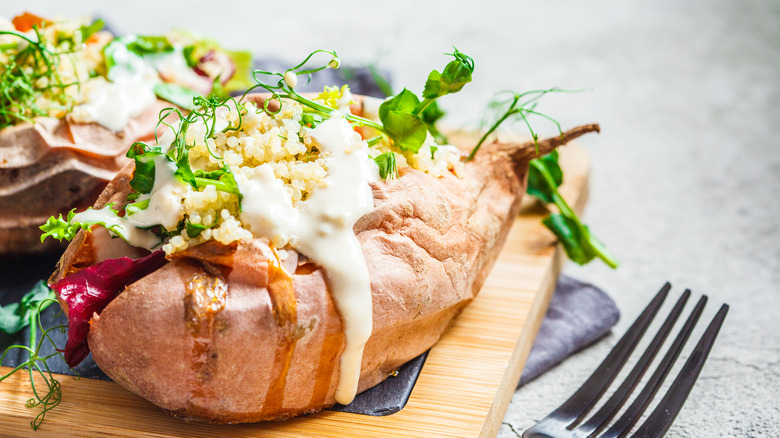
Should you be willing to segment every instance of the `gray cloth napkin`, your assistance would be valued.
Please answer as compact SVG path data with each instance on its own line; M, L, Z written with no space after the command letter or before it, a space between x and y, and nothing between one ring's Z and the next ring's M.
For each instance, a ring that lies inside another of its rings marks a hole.
M559 279L548 310L542 323L531 351L525 365L518 387L523 385L534 379L572 354L590 345L608 333L617 322L620 315L615 302L602 290L592 285L562 274Z

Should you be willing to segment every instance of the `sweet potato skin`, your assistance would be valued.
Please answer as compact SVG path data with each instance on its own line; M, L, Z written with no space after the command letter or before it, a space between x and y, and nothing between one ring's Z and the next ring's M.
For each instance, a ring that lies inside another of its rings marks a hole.
M265 237L228 246L209 242L177 254L165 267L130 285L91 322L89 344L96 364L118 383L177 416L223 423L251 422L276 419L317 411L335 403L334 395L339 376L339 357L345 343L340 318L329 293L324 271L291 249L273 250ZM402 169L400 179L372 183L375 208L354 225L369 270L373 301L373 331L364 351L358 392L378 384L401 365L433 346L455 317L477 294L498 254L519 208L525 185L527 162L536 155L533 144L519 145L496 143L485 146L476 159L466 166L466 175L435 178L413 169ZM65 254L53 281L98 260L94 234L80 234ZM101 196L99 203L124 201L131 170L125 169ZM542 154L564 141L557 138L539 145Z

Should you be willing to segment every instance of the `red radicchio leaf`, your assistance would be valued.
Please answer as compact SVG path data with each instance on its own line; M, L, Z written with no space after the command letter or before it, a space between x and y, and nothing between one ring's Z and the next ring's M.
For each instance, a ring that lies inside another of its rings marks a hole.
M219 76L220 82L224 85L235 75L236 67L234 61L225 53L214 50L209 50L206 54L201 57L197 64L193 69L198 75L215 79L210 74L216 73L216 76Z
M166 262L163 251L157 251L147 256L136 260L125 257L114 259L109 259L71 275L50 286L57 291L62 301L66 303L68 310L68 338L63 352L66 363L71 367L78 365L89 354L89 347L87 341L87 335L89 331L89 322L94 313L99 313L129 284L151 273L163 266Z

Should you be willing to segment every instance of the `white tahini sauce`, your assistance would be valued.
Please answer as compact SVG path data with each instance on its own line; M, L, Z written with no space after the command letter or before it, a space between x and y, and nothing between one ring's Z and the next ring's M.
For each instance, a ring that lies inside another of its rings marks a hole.
M372 192L368 183L379 179L377 165L367 156L367 145L351 127L341 113L334 112L331 117L309 132L326 161L327 170L326 185L313 191L306 200L293 207L288 196L284 196L282 183L274 178L270 168L258 167L251 179L237 176L238 189L243 193L241 220L255 235L276 236L281 235L287 237L290 245L324 268L332 296L342 317L346 340L346 345L340 361L340 378L335 395L336 401L342 404L351 403L357 391L364 346L372 332L372 297L368 271L360 244L353 231L355 222L374 207Z
M122 131L131 119L139 115L154 104L157 98L154 92L154 86L162 82L161 75L169 82L174 82L193 89L203 94L208 94L211 90L211 81L200 76L187 66L180 47L167 53L148 55L143 57L131 52L121 45L115 48L113 56L116 63L107 74L108 80L92 80L85 85L84 102L74 107L78 121L93 121L113 131Z
M186 184L175 178L176 164L172 162L164 155L160 155L154 158L155 166L155 179L153 187L150 193L139 196L134 202L149 200L148 207L144 209L127 216L132 224L138 227L148 227L159 224L168 229L175 228L184 215L182 201L187 188Z
M110 230L112 235L121 237L131 245L152 250L161 244L160 238L150 231L143 229L158 224L168 229L175 228L183 216L182 200L187 186L175 177L176 166L163 155L154 158L155 166L155 179L153 187L150 193L139 196L134 202L149 200L148 206L144 209L124 217L118 217L115 212L109 211L107 207L97 210L90 209L74 215L73 222L105 222L106 228L117 227Z
M73 222L99 222L104 223L106 228L116 227L110 230L111 234L120 236L131 245L148 249L152 249L160 244L160 240L155 234L150 231L141 229L132 224L125 218L118 217L114 212L108 211L109 206L98 210L89 209L74 215Z
M113 131L120 131L124 129L132 118L139 115L156 102L156 96L153 90L154 85L160 82L157 71L145 62L143 58L129 51L121 46L114 54L117 64L110 69L108 76L108 81L93 81L85 86L85 102L74 108L74 112L80 112L80 119L91 120Z

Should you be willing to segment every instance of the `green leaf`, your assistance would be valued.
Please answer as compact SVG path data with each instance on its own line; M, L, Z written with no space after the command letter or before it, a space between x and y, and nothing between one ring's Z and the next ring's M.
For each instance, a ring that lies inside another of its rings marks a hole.
M101 19L93 21L90 25L81 26L80 30L82 39L82 41L86 41L88 39L94 34L101 30L105 27L105 22Z
M377 112L385 130L394 142L395 146L402 150L407 150L416 153L427 137L427 130L421 119L416 115L412 113L420 103L419 98L409 90L405 89L397 95L381 104Z
M186 230L188 237L193 238L197 237L202 231L210 227L200 224L195 224L188 221L186 223Z
M445 115L445 111L441 110L436 102L433 102L425 108L420 114L421 118L426 125L433 125Z
M374 160L377 164L379 168L380 177L385 180L398 178L397 163L395 154L392 152L386 152L374 158Z
M527 193L539 199L545 203L551 203L555 202L553 198L554 190L562 184L563 180L563 173L558 162L558 154L556 150L541 158L532 160L545 168L555 183L554 188L550 186L538 168L534 165L529 166Z
M196 187L203 187L206 185L214 185L217 190L237 195L240 203L243 195L240 192L234 176L227 166L224 166L220 169L208 172L201 170L196 170L194 173L194 178L196 182Z
M575 212L570 208L558 191L558 187L563 179L557 161L557 154L552 154L544 159L531 160L530 168L537 172L538 179L535 183L541 194L533 194L543 200L549 199L554 203L560 212L552 215L543 220L543 224L549 228L558 238L570 259L579 264L585 264L597 257L612 268L616 268L618 264L617 260L613 257L602 243L591 234L587 226L581 223ZM557 179L552 175L556 168L559 174Z
M467 83L471 82L474 65L473 59L456 49L452 56L456 58L447 64L441 73L435 70L430 73L426 82L423 94L424 99L434 99L442 96L460 91Z
M224 92L229 93L236 91L243 91L252 87L255 83L252 79L252 72L254 68L252 53L246 51L225 51L232 60L235 65L236 70L231 78L224 86Z
M30 317L32 313L38 313L53 303L56 298L55 294L42 279L26 294L22 298L19 302L9 304L5 306L0 306L0 329L6 333L13 335L29 325Z
M147 199L140 201L127 205L125 210L128 216L130 216L136 213L146 209L149 205L150 199Z
M304 111L302 115L301 124L310 128L314 128L324 121L324 119L321 115L309 112Z
M75 207L68 214L64 219L61 213L56 217L53 216L49 218L45 224L38 227L44 232L41 236L41 242L44 242L47 237L52 237L60 242L64 239L69 241L72 240L80 229L86 229L90 226L83 227L79 224L70 224L75 214Z
M154 185L155 177L155 163L154 159L158 156L163 155L158 148L149 146L141 142L135 142L127 152L126 156L135 160L135 168L132 180L130 182L131 187L138 192L143 194L150 193Z
M178 180L195 188L197 188L198 184L189 162L188 153L186 147L181 154L180 158L176 161L177 168L174 172L174 175Z
M383 121L384 128L393 140L396 147L404 151L410 151L415 154L420 148L427 137L427 130L424 124L418 116L406 112L396 111L388 111Z
M107 71L110 73L113 68L118 65L124 66L131 71L135 71L134 64L131 59L125 59L120 55L118 58L116 55L125 51L127 42L133 37L131 36L127 36L125 37L115 38L103 48L103 53Z
M196 52L196 45L191 45L183 48L182 53L189 68L193 68L197 66L199 62L199 58L195 56Z
M15 334L26 326L26 324L24 324L27 320L22 317L23 312L20 303L16 302L17 303L11 303L5 306L0 306L0 330L9 334Z
M140 56L144 56L152 54L166 53L171 52L175 49L166 36L137 36L127 43L127 49L132 52Z
M143 57L151 54L166 53L172 52L174 49L167 37L163 36L143 36L130 35L113 39L103 50L107 70L109 73L109 80L112 69L117 66L121 66L132 72L139 70L144 62Z
M191 110L195 108L193 98L200 97L199 93L189 88L173 83L162 82L155 85L153 89L155 94L160 98L187 110Z
M420 103L419 98L412 92L405 88L399 93L399 94L387 100L380 105L378 112L379 118L384 124L387 116L390 111L394 111L412 113Z
M590 234L587 226L582 225L575 220L560 214L553 214L542 221L544 225L554 233L558 238L569 258L576 263L582 265L587 263L594 259L597 255L589 241Z
M105 222L92 220L80 222L74 220L75 212L75 208L68 213L67 218L63 218L61 214L57 217L51 216L45 224L39 227L44 232L41 236L41 242L44 242L47 237L52 237L60 241L64 239L72 240L79 230L89 231L92 225L100 225L110 230L121 237L124 238L117 229L117 225L113 224L109 226ZM114 203L110 203L99 210L106 210L114 214L117 219L120 219L115 210L113 210ZM90 206L86 211L93 210Z

